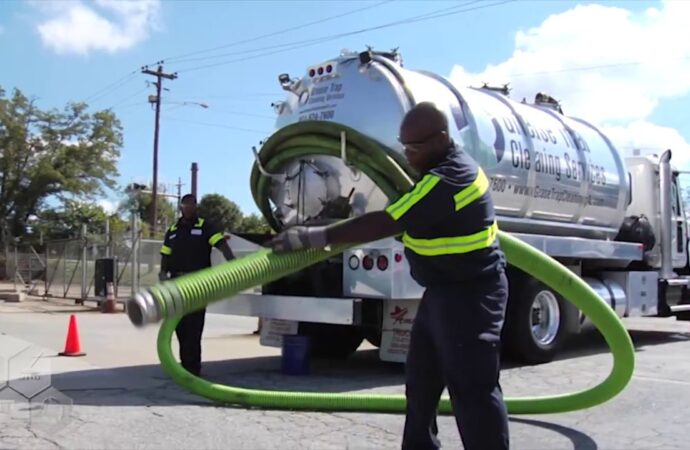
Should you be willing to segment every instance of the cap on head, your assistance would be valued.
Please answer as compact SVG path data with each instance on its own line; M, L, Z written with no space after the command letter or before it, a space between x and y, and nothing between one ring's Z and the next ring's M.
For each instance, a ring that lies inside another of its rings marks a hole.
M197 199L196 198L193 194L189 193L187 194L186 194L181 198L180 203L195 204L197 203Z

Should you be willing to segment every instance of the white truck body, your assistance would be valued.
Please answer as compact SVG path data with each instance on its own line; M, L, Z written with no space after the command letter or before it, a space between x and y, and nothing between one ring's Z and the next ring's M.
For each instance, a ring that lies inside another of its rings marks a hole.
M306 68L306 74L296 79L280 76L281 85L288 93L286 100L275 105L278 115L276 130L303 120L323 120L347 126L396 151L404 151L397 140L400 120L413 104L431 100L448 115L452 138L483 167L490 179L499 227L555 258L583 277L621 317L674 315L687 320L690 309L686 295L688 268L687 230L677 177L668 160L671 154L623 158L603 132L581 119L565 116L556 102L540 94L533 104L511 100L507 93L487 86L475 88L458 86L435 74L402 68L399 54L369 52L343 53L337 58ZM282 334L307 333L322 343L322 353L328 354L328 346L340 348L332 354L349 354L365 338L379 347L382 360L404 361L411 327L423 290L410 276L402 244L394 239L385 239L351 249L329 263L333 281L326 277L322 282L341 287L334 293L297 294L286 288L258 289L209 306L211 312L263 317L261 341L265 345L280 346ZM273 218L283 227L323 217L324 205L339 197L350 195L353 215L386 208L389 200L370 178L348 166L345 140L341 158L315 154L307 163L296 158L281 168L282 176L272 183ZM578 332L583 322L577 310L547 288L518 273L509 273L511 292L506 328L517 356L527 362L544 362L553 358L567 335ZM639 235L622 229L627 218L643 216L649 222ZM229 241L236 252L252 252L261 244L234 238ZM655 245L645 250L643 243L651 235Z

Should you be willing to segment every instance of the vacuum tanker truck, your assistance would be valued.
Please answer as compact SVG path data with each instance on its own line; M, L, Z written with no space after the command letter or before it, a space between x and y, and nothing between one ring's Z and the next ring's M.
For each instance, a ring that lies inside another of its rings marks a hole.
M284 73L277 78L287 95L273 106L278 116L273 134L255 150L250 184L255 202L276 233L293 225L322 225L384 208L404 192L402 180L416 180L418 176L406 163L398 136L402 116L416 103L430 101L447 114L452 138L479 163L488 177L500 228L558 260L588 283L621 318L642 316L690 319L688 240L677 170L671 166L672 148L655 155L624 157L601 130L584 120L565 114L559 102L541 92L532 101L512 99L507 87L462 86L432 72L405 68L400 53L369 51L341 53L338 57L305 67L305 72L296 78ZM330 357L344 357L356 351L364 340L379 348L381 360L404 362L416 309L423 290L410 276L402 242L396 237L356 246L325 261L274 282L209 306L211 312L261 317L261 345L280 346L284 334L310 335L312 354ZM549 287L511 266L508 273L510 292L503 341L507 353L515 359L532 364L551 361L568 337L582 330L586 317ZM229 242L238 255L259 249L268 237L233 235Z

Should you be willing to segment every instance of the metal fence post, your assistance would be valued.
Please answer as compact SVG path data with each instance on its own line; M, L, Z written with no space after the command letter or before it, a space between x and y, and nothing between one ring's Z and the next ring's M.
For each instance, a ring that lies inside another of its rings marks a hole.
M132 274L131 293L132 297L139 291L139 253L140 249L139 234L140 236L138 218L137 213L133 213L131 220L132 246L131 268Z
M45 264L44 287L44 297L47 297L49 292L49 277L50 273L49 254L49 244L50 243L46 242L44 251L45 255ZM57 271L57 266L56 269Z
M106 245L106 253L105 257L110 259L111 255L111 248L112 242L110 228L110 221L108 218L105 223Z
M16 242L15 240L14 247L14 257L13 278L15 292L17 290L17 286L18 266L18 251L17 247L18 247Z
M88 276L87 269L87 257L88 259L87 250L87 225L83 223L81 232L82 238L82 253L81 257L82 267L81 295L82 302L86 300L87 294L87 280Z

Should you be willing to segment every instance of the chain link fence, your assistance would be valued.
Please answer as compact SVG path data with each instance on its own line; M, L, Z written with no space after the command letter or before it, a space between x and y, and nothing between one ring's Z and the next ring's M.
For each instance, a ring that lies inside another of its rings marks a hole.
M14 282L17 289L36 295L72 299L77 303L88 301L104 301L106 294L104 290L105 283L112 280L117 300L123 302L132 296L139 288L157 284L160 267L160 250L162 239L143 239L138 218L133 218L128 229L121 233L88 234L84 228L79 238L50 241L40 246L9 243L5 249L6 278Z

